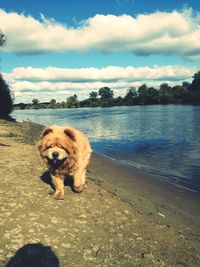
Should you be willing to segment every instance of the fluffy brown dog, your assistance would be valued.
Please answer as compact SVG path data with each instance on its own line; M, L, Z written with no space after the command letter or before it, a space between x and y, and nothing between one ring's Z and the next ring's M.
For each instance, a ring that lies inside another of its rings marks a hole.
M73 177L73 189L77 192L81 192L85 183L86 168L89 162L90 157L92 151L88 140L86 136L81 132L73 128L69 127L51 126L44 129L41 135L40 140L38 144L38 148L41 156L46 162L56 189L55 195L55 199L59 200L64 198L64 181L65 177L69 175Z

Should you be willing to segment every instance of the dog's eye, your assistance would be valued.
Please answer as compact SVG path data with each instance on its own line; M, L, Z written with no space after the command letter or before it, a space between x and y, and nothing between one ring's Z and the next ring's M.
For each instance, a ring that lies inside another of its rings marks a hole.
M60 144L57 144L58 147L62 149L66 149Z
M70 154L68 150L64 147L60 147L64 150L65 150L68 155Z
M67 153L68 155L69 153L69 152L64 146L60 145L58 147L66 151Z

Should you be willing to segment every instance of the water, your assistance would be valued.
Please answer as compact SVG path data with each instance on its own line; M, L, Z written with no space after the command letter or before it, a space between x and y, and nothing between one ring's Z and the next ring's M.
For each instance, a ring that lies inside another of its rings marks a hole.
M177 186L186 188L200 193L200 106L182 105L155 105L153 106L142 106L124 107L102 108L66 109L49 110L51 109L41 110L22 110L16 111L12 114L19 122L28 119L34 122L46 125L56 124L61 125L70 125L84 131L88 135L94 151L114 159L124 164L136 167L161 179L174 184Z

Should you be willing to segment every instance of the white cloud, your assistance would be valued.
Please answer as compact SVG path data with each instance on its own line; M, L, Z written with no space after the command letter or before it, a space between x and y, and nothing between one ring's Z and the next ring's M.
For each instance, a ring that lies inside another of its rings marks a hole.
M172 85L180 83L184 80L190 80L197 69L191 67L177 66L165 66L143 67L134 67L130 66L124 67L109 66L109 67L99 69L94 68L69 69L50 67L42 69L43 68L22 67L13 69L12 73L3 73L3 75L11 86L16 96L16 102L29 102L35 97L40 99L40 101L48 101L53 98L55 98L59 101L63 101L70 95L77 94L80 100L88 97L91 91L98 91L101 87L108 86L114 91L115 96L124 95L129 87L133 86L137 87L146 82L150 86L158 87L162 82L166 82Z
M165 66L143 67L135 67L129 66L125 67L110 66L103 68L81 68L77 69L49 67L47 68L20 67L16 68L10 73L4 73L4 76L9 80L15 80L38 81L50 81L59 82L63 81L68 82L90 82L99 81L103 82L122 81L128 81L151 80L181 80L191 78L194 73L197 69L193 67L175 66Z
M139 55L160 54L176 54L188 60L199 60L200 54L200 18L199 14L194 14L190 8L181 12L176 11L170 12L156 12L149 14L140 14L135 17L127 15L116 16L114 15L96 15L80 23L78 27L73 28L55 21L54 19L48 20L42 15L40 21L30 16L13 12L9 13L1 9L0 12L1 28L7 37L8 41L7 45L4 49L9 52L14 52L20 54L33 54L51 51L61 52L74 51L86 52L94 49L104 53L110 53L120 51L129 51Z

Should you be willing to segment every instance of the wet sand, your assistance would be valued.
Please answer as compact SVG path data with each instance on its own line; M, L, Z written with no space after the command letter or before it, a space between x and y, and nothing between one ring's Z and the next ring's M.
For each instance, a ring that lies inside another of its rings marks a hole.
M200 258L200 237L199 226L200 222L199 197L186 191L161 182L134 169L127 168L115 162L93 153L89 169L86 187L81 194L76 194L66 185L65 190L65 199L61 201L53 200L53 191L49 183L49 175L37 152L36 143L38 133L41 127L30 123L19 123L7 122L0 120L0 199L1 203L0 212L0 266L14 267L33 266L59 267L104 266L128 267L137 266L165 266L169 267L184 266L199 266Z
M91 179L95 176L95 182L99 184L108 191L116 195L123 201L128 203L139 213L145 215L154 220L159 221L163 218L163 222L174 227L177 227L177 223L181 224L183 226L190 223L197 232L200 226L200 195L196 193L183 189L177 187L166 182L157 179L152 176L148 175L133 167L128 167L110 159L97 154L93 154L91 165ZM101 174L99 176L99 170Z

